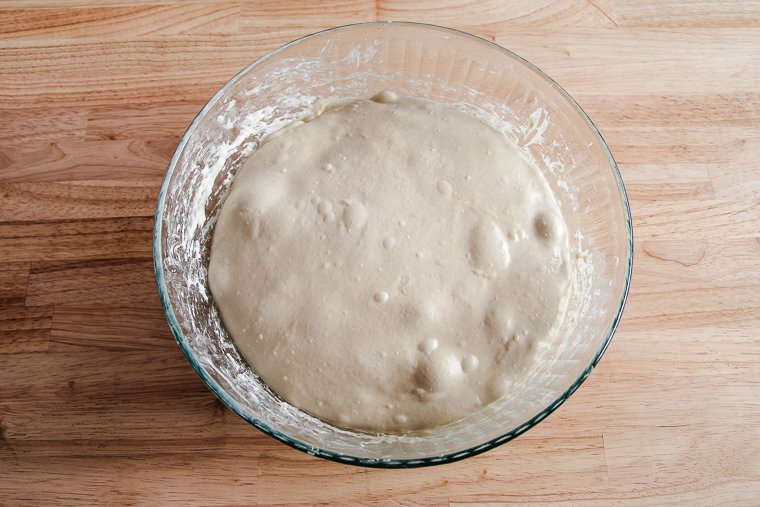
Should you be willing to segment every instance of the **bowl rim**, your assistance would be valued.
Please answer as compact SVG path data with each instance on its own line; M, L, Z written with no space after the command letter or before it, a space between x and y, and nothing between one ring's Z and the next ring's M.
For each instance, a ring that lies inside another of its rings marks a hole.
M377 468L411 468L452 462L476 455L508 442L530 429L557 409L578 389L601 359L608 347L621 319L630 289L633 263L633 228L629 202L619 169L609 148L596 126L582 108L564 88L536 66L512 51L482 37L459 30L432 24L406 21L376 21L343 25L315 32L296 39L268 52L245 67L224 84L207 102L195 117L181 138L167 167L160 189L155 210L153 234L153 253L154 271L160 300L168 323L174 337L187 360L209 389L232 411L262 432L287 445L308 454L341 463ZM186 342L167 294L167 287L162 260L162 218L168 187L180 155L201 119L228 89L252 69L291 46L306 40L324 36L333 32L385 26L405 26L415 29L432 30L467 38L490 46L523 64L559 92L585 121L607 156L618 189L626 225L626 249L625 278L613 319L604 339L589 363L576 380L560 395L537 414L521 425L495 438L464 450L446 454L409 459L382 459L346 455L304 443L262 422L248 414L201 366L195 359Z

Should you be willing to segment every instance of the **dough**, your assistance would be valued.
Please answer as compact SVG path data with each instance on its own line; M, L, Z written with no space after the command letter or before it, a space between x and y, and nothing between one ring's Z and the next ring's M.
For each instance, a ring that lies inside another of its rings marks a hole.
M384 93L329 109L312 120L274 133L243 165L220 212L214 233L209 266L209 285L227 330L256 373L282 398L310 414L341 427L376 432L397 432L432 427L455 421L503 396L513 382L535 362L537 349L549 342L565 311L571 276L566 226L546 179L500 131L451 106Z

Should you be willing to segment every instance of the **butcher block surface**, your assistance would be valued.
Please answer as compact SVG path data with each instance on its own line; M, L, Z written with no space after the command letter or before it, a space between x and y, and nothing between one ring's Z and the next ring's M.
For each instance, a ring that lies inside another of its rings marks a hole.
M748 1L568 0L553 2L435 0L238 1L6 0L0 4L0 505L281 505L285 504L486 506L493 505L571 506L756 505L760 502L760 3ZM552 76L579 102L600 129L620 167L631 203L635 238L634 279L622 322L600 365L568 402L524 436L481 455L448 465L411 470L377 470L332 463L295 451L252 428L215 398L183 357L164 319L154 280L151 251L154 206L164 171L181 135L208 98L243 66L288 41L327 27L374 20L412 20L463 29L511 49Z

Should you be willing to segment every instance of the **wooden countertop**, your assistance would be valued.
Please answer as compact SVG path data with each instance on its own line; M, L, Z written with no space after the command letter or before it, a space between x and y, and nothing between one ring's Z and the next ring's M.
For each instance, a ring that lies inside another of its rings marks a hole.
M0 505L99 504L248 504L483 505L495 503L550 506L665 505L758 505L760 501L760 3L748 1L563 0L558 2L351 0L314 2L127 0L8 0L0 8ZM574 396L548 419L517 440L472 459L428 469L386 471L344 466L310 457L269 439L226 409L193 372L169 333L156 292L151 261L151 230L157 189L178 139L201 106L230 76L265 52L295 38L326 27L376 19L417 20L455 27L489 38L532 61L569 90L599 126L620 166L631 200L636 240L633 286L621 326L598 369Z

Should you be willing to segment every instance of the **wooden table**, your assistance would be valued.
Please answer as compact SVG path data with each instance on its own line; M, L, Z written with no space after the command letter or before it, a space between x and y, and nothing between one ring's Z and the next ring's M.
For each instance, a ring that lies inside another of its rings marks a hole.
M486 1L337 0L322 2L266 2L73 0L58 2L10 0L0 5L0 505L164 504L173 501L182 505L328 503L377 505L526 503L532 505L760 505L760 3L752 2L628 0ZM313 458L271 440L228 411L195 375L172 338L161 311L152 272L151 231L157 189L177 141L197 111L229 77L262 54L294 38L326 27L378 19L417 20L456 27L487 37L529 59L566 87L597 123L618 161L631 199L636 239L635 277L623 322L600 366L566 405L519 439L476 458L428 469L385 471L345 466Z

